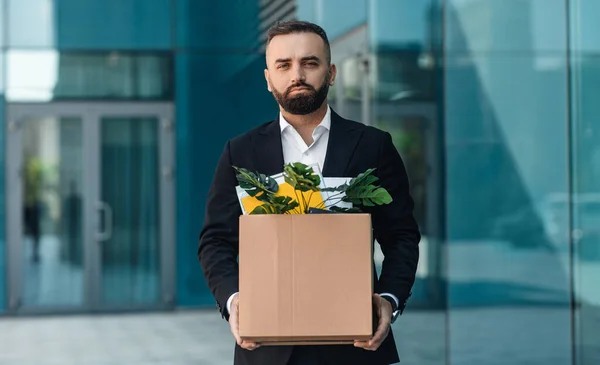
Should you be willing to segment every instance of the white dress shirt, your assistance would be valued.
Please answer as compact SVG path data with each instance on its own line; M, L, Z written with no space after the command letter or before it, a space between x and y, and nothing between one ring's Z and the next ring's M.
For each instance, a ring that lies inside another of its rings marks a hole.
M292 125L287 122L281 113L279 119L281 133L283 156L285 164L297 162L303 163L307 165L317 164L322 173L328 144L331 125L331 109L328 107L325 115L320 124L316 126L312 134L313 142L310 146L306 144L302 137Z
M308 165L317 164L322 173L325 160L331 126L331 108L328 106L326 114L321 122L314 130L312 134L313 142L310 146L306 144L301 136L293 126L287 122L281 113L279 117L284 163L286 164L296 162L300 162ZM235 293L228 298L226 306L228 312L230 313L230 308L233 297ZM385 295L392 297L398 307L399 301L392 293L381 293L382 296Z

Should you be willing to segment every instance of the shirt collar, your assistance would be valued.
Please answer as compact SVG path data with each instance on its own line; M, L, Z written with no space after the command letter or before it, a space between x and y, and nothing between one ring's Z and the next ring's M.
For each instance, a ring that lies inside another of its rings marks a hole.
M319 125L315 128L315 131L321 127L326 128L324 129L330 130L331 124L331 110L329 105L328 104L326 113L323 119ZM279 119L280 129L282 133L286 128L291 127L292 127L283 116L281 112L279 114Z

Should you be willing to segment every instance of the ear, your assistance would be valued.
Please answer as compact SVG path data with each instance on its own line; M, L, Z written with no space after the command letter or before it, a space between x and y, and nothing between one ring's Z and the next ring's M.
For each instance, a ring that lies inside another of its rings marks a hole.
M272 89L269 80L269 73L268 69L265 69L264 72L264 76L267 84L267 88L269 92L272 92Z
M332 63L330 66L330 71L329 69L330 75L330 86L333 86L334 84L335 79L337 74L337 70L336 65Z

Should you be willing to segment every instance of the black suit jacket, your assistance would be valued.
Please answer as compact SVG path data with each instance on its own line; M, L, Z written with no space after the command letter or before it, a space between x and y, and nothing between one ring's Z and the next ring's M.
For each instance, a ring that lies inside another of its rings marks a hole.
M332 110L330 135L323 171L324 177L354 177L370 168L376 168L374 174L379 177L379 184L387 189L394 200L390 205L374 207L366 211L371 213L374 237L380 245L384 256L381 273L375 280L374 286L377 293L388 292L393 294L400 300L400 309L404 309L414 283L419 253L420 232L413 216L413 201L409 194L409 182L402 159L393 144L389 133L342 118ZM217 165L212 185L208 194L204 225L200 235L198 255L207 283L215 298L223 318L228 319L226 304L228 297L238 291L238 221L241 211L235 190L238 185L232 165L271 175L282 172L284 164L279 121L276 119L228 141ZM330 359L326 364L391 364L399 361L393 336L391 332L377 351L368 351L351 346L321 346L317 349L325 359ZM292 350L292 346L264 346L252 351L243 350L235 344L235 365L282 365L286 363Z

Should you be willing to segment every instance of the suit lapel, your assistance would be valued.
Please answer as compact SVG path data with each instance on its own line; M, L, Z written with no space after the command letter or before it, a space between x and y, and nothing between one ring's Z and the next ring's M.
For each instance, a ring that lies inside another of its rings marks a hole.
M358 126L345 120L332 110L331 113L331 125L329 139L326 156L323 169L323 176L332 177L345 177L346 171L353 154L361 135L361 131Z
M351 123L340 116L332 109L331 112L331 124L329 138L323 170L322 172L324 176L333 177L345 177L346 171L353 154L361 135L361 131L358 124ZM284 163L280 126L277 118L275 121L266 125L263 129L259 130L254 141L253 146L257 160L257 169L262 173L269 175L277 174L282 172Z
M263 129L259 130L257 137L253 144L254 149L257 161L257 170L266 175L274 175L282 172L284 163L280 126L279 125L278 118L274 122L270 123Z

